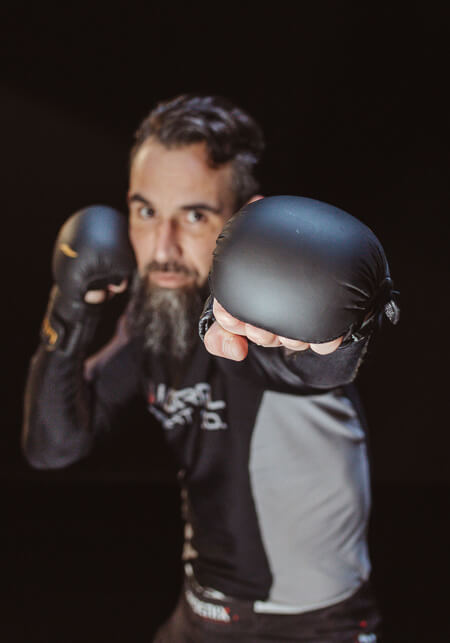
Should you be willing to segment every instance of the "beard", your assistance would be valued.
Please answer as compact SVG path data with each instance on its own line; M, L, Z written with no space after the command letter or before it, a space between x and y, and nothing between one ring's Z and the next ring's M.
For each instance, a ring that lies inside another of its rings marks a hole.
M196 278L197 274L183 266L175 263L160 264L152 261L146 268L142 275L136 274L133 280L131 291L131 296L127 314L127 328L130 335L143 338L144 346L144 351L148 357L152 356L165 358L171 367L176 370L188 357L197 341L198 331L198 323L207 294L207 286L200 287L194 284L180 288L164 288L152 284L148 277L153 270L162 271L180 272Z

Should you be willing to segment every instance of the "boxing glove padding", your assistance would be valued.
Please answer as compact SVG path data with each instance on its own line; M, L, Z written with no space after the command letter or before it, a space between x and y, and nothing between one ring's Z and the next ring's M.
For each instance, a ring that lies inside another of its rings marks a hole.
M211 292L227 311L240 320L282 336L312 343L321 343L358 332L368 317L372 318L392 299L392 284L384 251L378 239L366 225L346 212L326 203L303 197L289 196L274 196L265 198L245 206L228 222L217 239L210 276Z
M87 333L88 327L94 327L101 311L102 305L87 303L84 299L87 290L104 289L110 284L118 283L131 276L136 264L133 250L128 235L127 219L120 212L107 206L95 205L79 211L70 217L60 229L54 246L52 268L55 284L52 291L48 309L42 328L42 336L50 348L67 346L69 328L78 335L82 332L79 327L76 331L74 325L83 322Z

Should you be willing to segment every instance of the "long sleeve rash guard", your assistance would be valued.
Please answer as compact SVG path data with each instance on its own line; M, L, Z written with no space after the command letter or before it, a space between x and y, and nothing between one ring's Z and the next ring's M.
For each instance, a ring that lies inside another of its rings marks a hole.
M284 349L264 349L250 344L247 360L237 363L210 355L199 339L188 366L176 388L169 381L167 365L160 359L146 357L145 366L140 339L129 339L121 323L113 341L85 365L83 351L69 355L40 346L30 365L25 408L24 447L29 462L39 468L62 467L88 454L97 436L111 429L119 412L135 394L143 394L176 460L185 501L188 527L185 553L199 583L232 596L257 602L260 610L277 608L301 612L332 604L352 594L367 579L370 569L366 540L370 498L366 442L357 398L351 384L369 339L352 342L323 357L309 351L288 354Z

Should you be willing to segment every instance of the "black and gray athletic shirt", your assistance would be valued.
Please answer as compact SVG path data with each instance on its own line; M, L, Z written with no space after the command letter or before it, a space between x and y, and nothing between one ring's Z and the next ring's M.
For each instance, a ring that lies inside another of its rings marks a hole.
M144 374L139 340L128 340L122 324L114 340L84 367L81 357L66 356L62 351L49 352L41 345L32 361L26 396L25 451L30 462L38 467L61 467L89 453L96 435L111 428L118 411L139 390L147 398L149 412L156 417L177 462L188 509L186 555L200 584L225 594L253 601L259 611L302 612L335 603L354 593L368 577L370 569L366 540L369 505L369 477L365 437L351 384L368 340L353 342L324 357L309 351L289 354L283 349L264 349L250 343L248 357L241 364L209 355L200 339L185 374L176 388L169 386L165 364L155 358Z

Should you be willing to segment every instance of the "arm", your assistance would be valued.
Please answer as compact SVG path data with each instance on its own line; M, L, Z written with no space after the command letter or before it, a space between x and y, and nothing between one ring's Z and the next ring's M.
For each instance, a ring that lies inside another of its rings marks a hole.
M22 447L29 464L38 468L56 468L65 466L85 456L92 448L96 434L108 423L108 405L102 401L96 382L88 384L84 377L84 362L103 309L102 304L86 302L93 288L107 288L110 283L123 281L134 268L134 257L127 238L126 222L120 214L110 209L97 206L84 210L70 218L63 227L56 242L53 260L55 283L42 327L42 342L31 362L26 387Z
M285 338L241 322L227 313L219 303L211 301L204 314L209 318L208 330L204 327L204 340L206 349L214 355L227 358L227 362L222 363L222 368L228 368L238 375L249 376L250 372L260 381L264 381L272 387L281 386L284 391L289 390L305 394L348 384L354 380L367 348L372 331L373 323L368 323L358 335L343 342L342 336L336 340L317 345Z
M92 425L91 416L92 404L89 390L83 376L83 363L95 325L92 321L84 326L84 331L78 342L72 342L72 350L52 349L45 337L31 361L25 391L24 420L22 438L23 451L29 464L37 468L58 468L66 466L86 455L92 449L96 427ZM43 327L50 323L47 315ZM50 319L55 323L55 318L50 314Z

